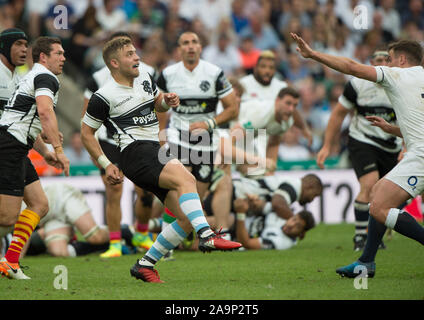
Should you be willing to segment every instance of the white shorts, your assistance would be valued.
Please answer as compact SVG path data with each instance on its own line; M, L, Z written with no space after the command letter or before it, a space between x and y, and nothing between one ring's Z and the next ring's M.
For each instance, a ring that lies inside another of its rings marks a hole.
M47 215L42 220L39 224L44 226L46 233L64 227L73 227L76 221L83 215L91 210L88 205L84 196L80 190L71 186L63 184L64 185L55 185L56 190L54 190L55 196L50 192L46 192L49 202L50 209Z
M408 152L404 154L404 158L387 174L384 178L388 179L399 186L408 193L414 198L424 192L424 158L420 157L413 153Z

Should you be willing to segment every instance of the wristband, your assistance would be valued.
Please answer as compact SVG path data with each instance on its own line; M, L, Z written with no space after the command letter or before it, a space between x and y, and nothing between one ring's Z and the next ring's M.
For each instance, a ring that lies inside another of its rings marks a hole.
M102 168L106 170L106 169L111 163L107 157L104 154L100 155L97 159L97 161Z
M246 217L246 213L237 213L236 216L237 220L244 221Z
M263 209L263 213L266 214L271 212L272 210L272 206L271 202L267 202L264 207Z
M56 154L63 154L64 152L62 146L57 146L53 148L55 149L54 150Z
M170 106L166 103L164 98L163 97L161 105L162 107L163 108L167 110L171 109L170 108Z
M213 118L211 119L209 119L205 121L207 123L208 127L208 131L211 131L216 128L217 124L215 119Z

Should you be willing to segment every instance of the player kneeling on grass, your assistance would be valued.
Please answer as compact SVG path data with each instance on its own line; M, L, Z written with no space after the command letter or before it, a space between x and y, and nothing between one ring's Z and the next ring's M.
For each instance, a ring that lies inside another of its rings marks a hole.
M106 179L110 184L122 184L123 178L118 168L107 159L94 135L96 131L103 123L120 148L121 156L121 168L124 174L136 185L155 194L178 218L159 234L155 242L142 259L137 261L130 271L132 276L147 282L162 282L154 266L164 255L178 245L194 228L200 239L199 249L203 251L220 250L231 250L241 247L240 243L228 241L213 232L206 220L197 190L195 177L176 159L172 157L161 149L158 136L159 127L156 112L165 112L171 107L178 107L180 98L174 93L161 94L150 75L138 68L140 60L130 39L118 38L106 43L103 49L103 58L113 77L102 87L93 94L88 104L87 111L83 119L81 130L83 143L90 154L106 171Z
M107 229L99 227L95 221L85 198L81 191L70 185L63 183L55 183L42 187L45 193L49 204L49 212L40 220L39 227L33 234L30 240L32 248L39 239L41 242L35 250L39 250L40 246L46 248L48 253L54 256L76 256L77 252L73 246L69 244L69 240L74 236L74 228L80 232L83 237L89 244L94 245L107 244L109 240L109 235ZM21 251L25 254L27 246ZM23 205L22 210L27 206Z
M246 220L246 214L249 209L249 201L246 199L236 199L233 204L236 215L236 236L238 241L240 241L245 249L272 249L283 250L288 249L297 244L297 240L305 237L306 232L315 226L315 221L312 214L308 211L304 210L299 212L288 219L283 219L276 214L272 212L266 215L257 216L253 218ZM252 230L250 235L248 229Z

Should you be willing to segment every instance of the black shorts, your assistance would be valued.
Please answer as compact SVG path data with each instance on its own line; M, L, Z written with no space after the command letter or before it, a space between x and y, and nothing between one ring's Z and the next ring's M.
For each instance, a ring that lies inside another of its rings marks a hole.
M40 179L31 161L27 156L26 158L25 164L26 168L26 172L24 184L26 186Z
M132 143L122 151L120 161L120 167L126 177L139 187L153 193L163 202L164 202L169 190L159 187L159 176L166 163L170 161L173 158L167 152L167 157L161 157L161 161L159 161L159 151L161 147L159 142L144 140L140 140Z
M120 152L119 148L115 145L108 142L104 140L99 140L99 143L103 152L109 160L113 164L119 167L120 157ZM105 175L105 169L102 168L100 169L101 175Z
M198 182L211 183L212 178L214 170L214 162L216 151L200 151L187 148L181 146L176 144L168 143L170 153L182 162L182 164L191 168L191 172Z
M349 157L351 161L353 168L358 179L364 175L369 173L373 171L378 171L380 178L387 174L398 162L397 159L400 152L391 153L369 144L361 142L349 136L348 145Z
M27 173L28 164L29 158L28 160L27 155L30 147L20 142L13 136L3 129L0 129L0 194L16 196L23 196ZM34 171L30 174L33 175ZM31 166L33 168L32 163Z

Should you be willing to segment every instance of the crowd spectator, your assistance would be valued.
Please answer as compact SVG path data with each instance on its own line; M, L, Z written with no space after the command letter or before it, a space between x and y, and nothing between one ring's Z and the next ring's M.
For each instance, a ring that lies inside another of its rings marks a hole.
M423 4L422 0L409 0L409 5L407 10L403 13L401 17L403 25L409 22L414 22L422 32L424 29L424 11Z
M137 51L143 61L153 66L159 71L168 65L180 61L177 39L182 32L190 30L198 34L203 48L203 58L219 65L227 75L240 77L251 72L262 50L271 50L275 53L278 73L289 83L301 91L300 109L308 119L314 133L314 144L319 144L321 131L328 121L327 116L332 109L332 89L341 87L349 78L311 61L300 58L295 51L296 46L289 35L290 31L299 34L316 50L349 57L362 63L369 63L370 53L381 44L402 38L415 39L424 44L424 9L422 0L286 0L129 0L46 0L42 1L22 0L0 0L0 31L12 27L18 27L26 31L31 40L40 35L58 36L62 39L68 61L65 73L76 79L84 79L86 75L103 66L101 50L110 33L120 30L129 32L134 35ZM58 5L66 6L68 15L68 29L57 29L54 25ZM359 13L366 13L367 28L360 30L355 25L355 19Z
M88 165L92 164L92 161L87 151L84 147L81 140L80 132L81 131L77 130L72 133L70 140L70 142L68 146L64 148L64 152L65 154L72 164L77 166L80 165Z
M223 70L226 75L231 76L241 74L241 60L236 47L231 44L230 37L225 32L219 35L217 44L211 44L203 49L203 59L210 62L215 64Z

